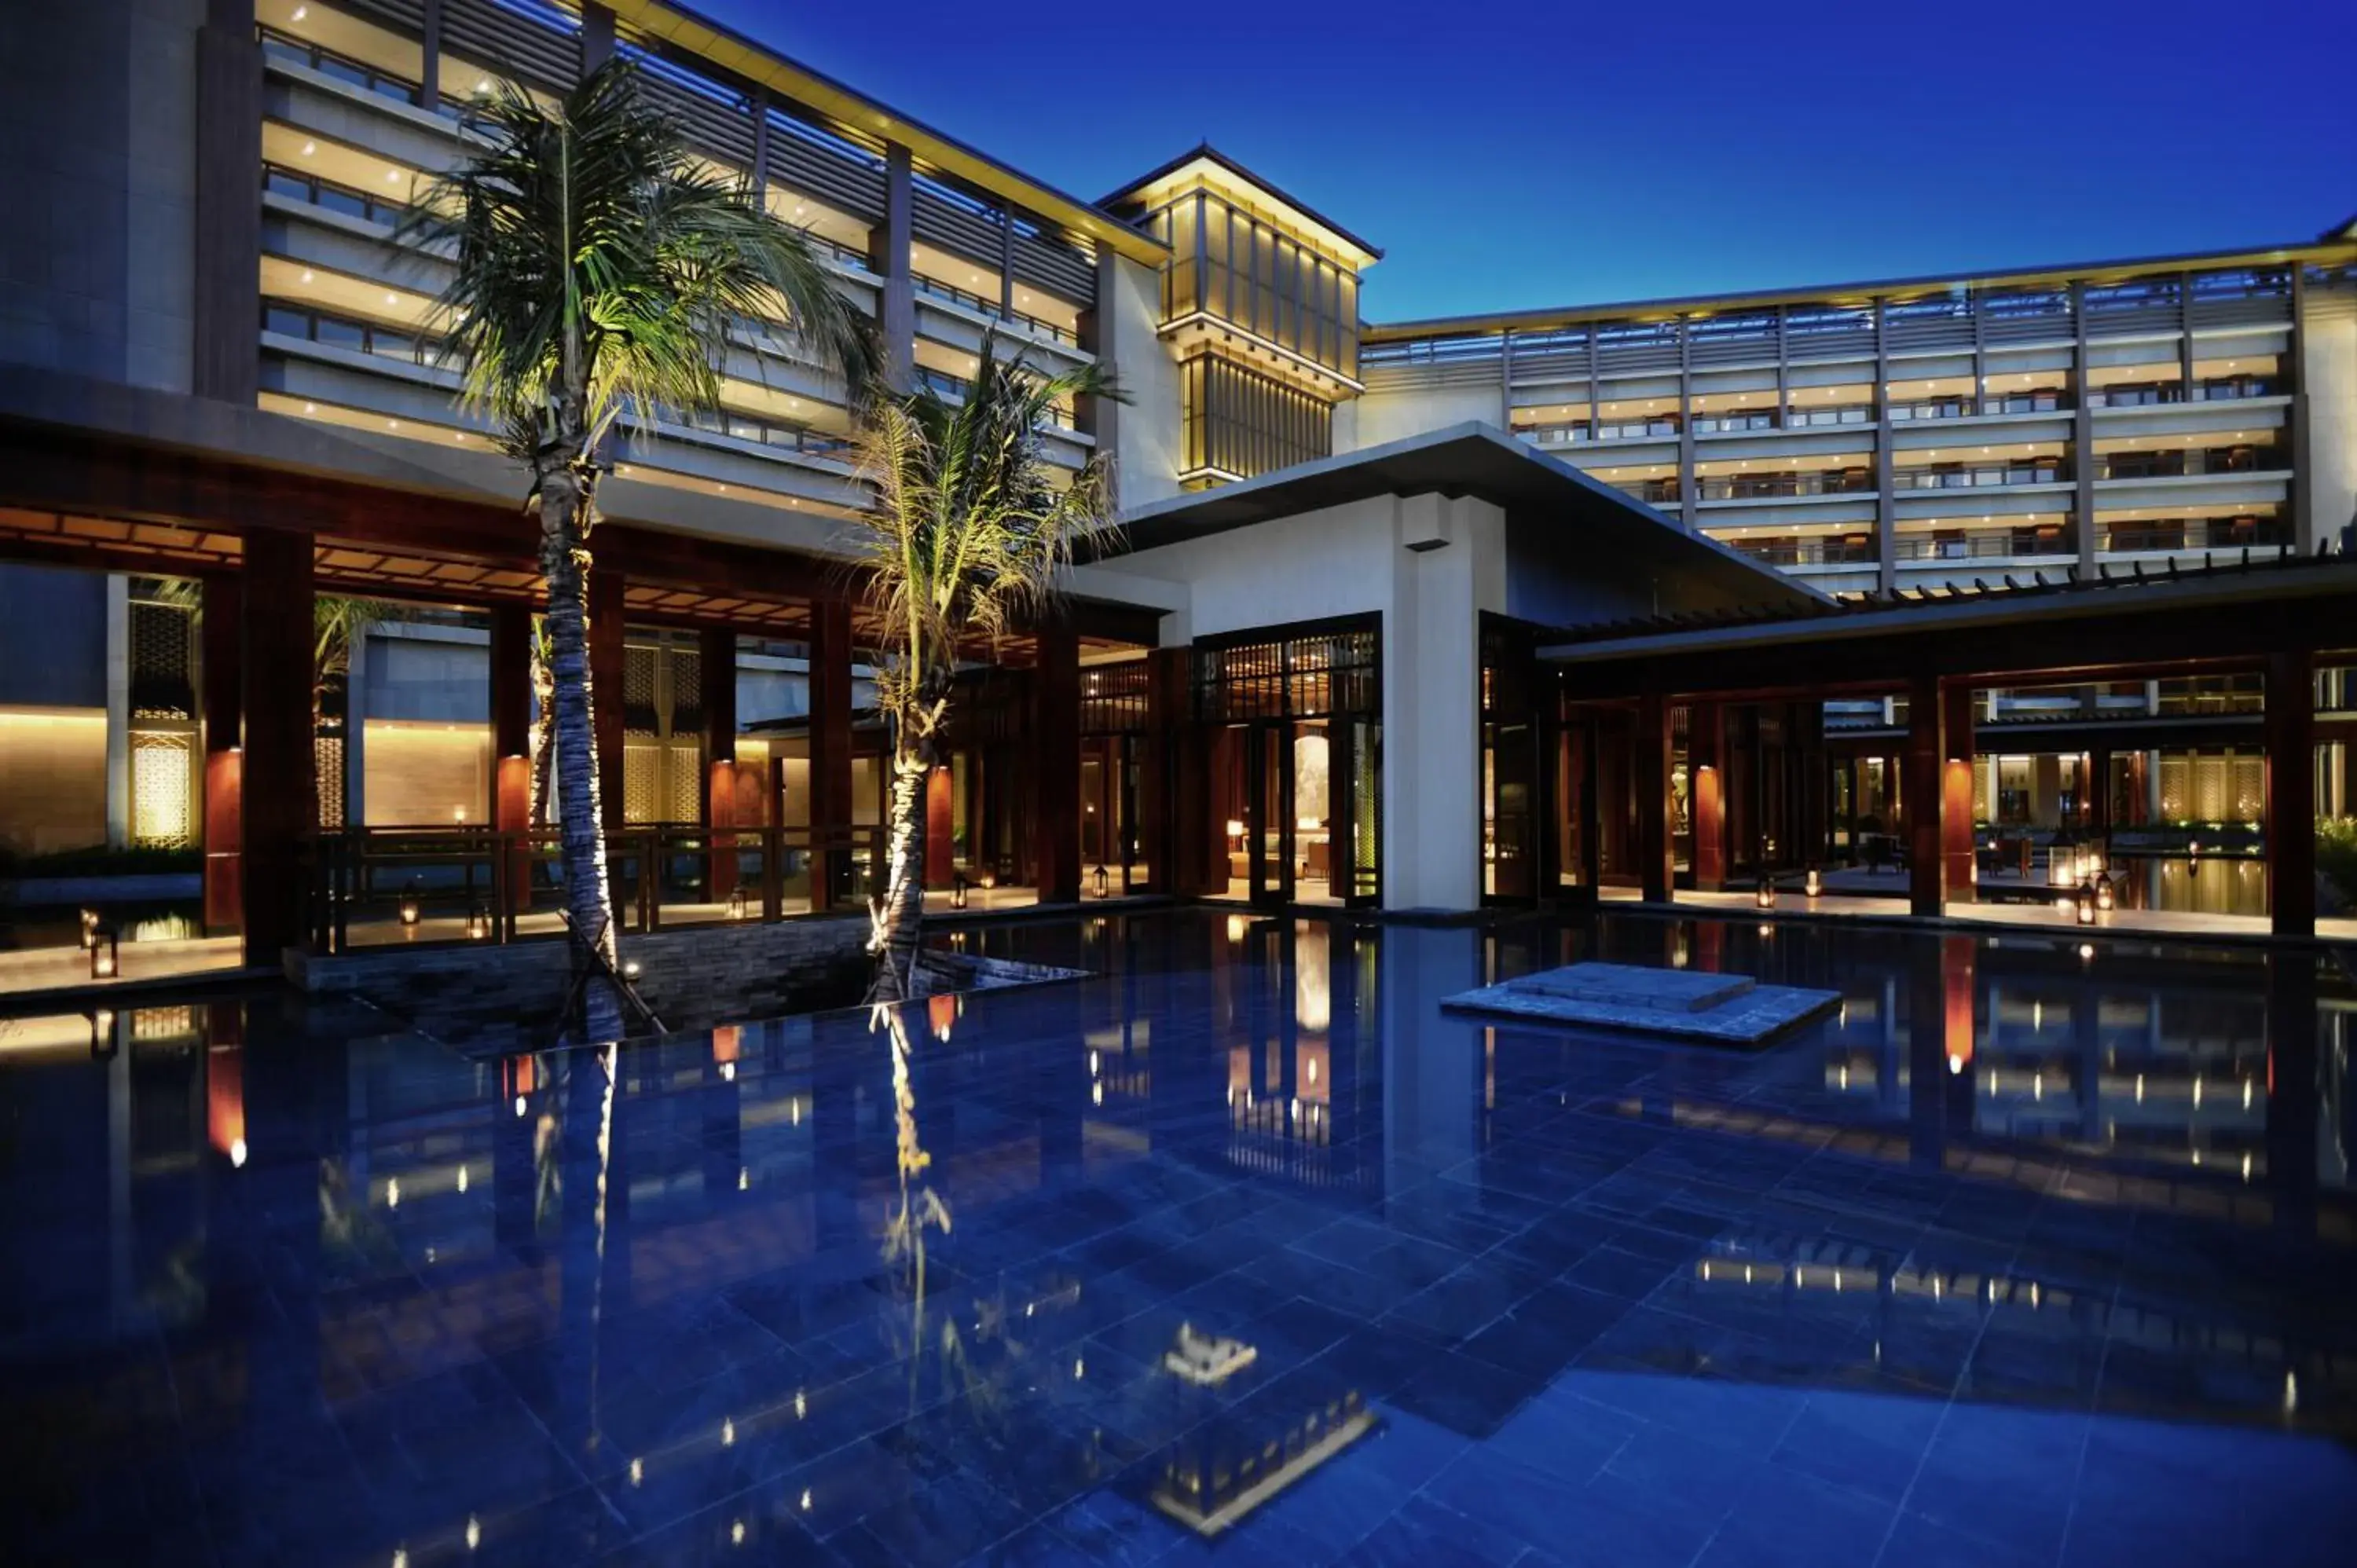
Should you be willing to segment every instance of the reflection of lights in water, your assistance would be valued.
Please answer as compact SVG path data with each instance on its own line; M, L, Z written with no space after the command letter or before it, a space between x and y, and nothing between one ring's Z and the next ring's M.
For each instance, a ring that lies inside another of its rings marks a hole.
M2298 1395L2296 1375L2293 1371L2287 1370L2285 1378L2283 1400L2283 1408L2287 1415L2295 1412L2298 1407Z
M1964 1067L1964 1060L1961 1055L1951 1053L1948 1058L1948 1069L1952 1075L1961 1075Z
M2203 1096L2203 1080L2198 1073L2192 1078L2191 1093L2191 1107L2197 1111L2201 1108Z
M737 1180L737 1190L745 1191L749 1189L749 1168L740 1166Z
M520 1119L525 1116L527 1112L527 1103L524 1096L518 1095L513 1102L513 1108L514 1115Z
M2252 1155L2246 1151L2242 1157L2242 1179L2247 1183L2252 1179L2253 1168Z
M2034 1032L2043 1032L2043 1008L2042 1002L2033 1002L2032 1014L2032 1027Z
M467 1166L462 1164L457 1169L455 1185L457 1193L464 1194L468 1191L469 1178Z
M231 1163L234 1167L242 1167L245 1163L248 1156L248 1147L245 1140L241 1137L232 1139L229 1153Z
M1315 1058L1309 1058L1305 1064L1305 1075L1307 1083L1315 1084L1318 1079L1318 1063Z
M795 1394L793 1402L796 1418L799 1420L806 1417L806 1398L803 1391L798 1390Z
M719 1066L719 1074L724 1081L733 1082L736 1075L736 1064L732 1062L721 1062Z
M809 1511L813 1506L813 1494L809 1488L804 1488L801 1494L799 1501L800 1509L803 1511Z
M634 1487L641 1485L643 1481L643 1460L634 1457L630 1463L629 1471L630 1483Z
M2092 961L2095 954L2095 950L2093 945L2082 943L2078 950L2078 955L2083 961Z
M1244 916L1232 915L1227 918L1225 925L1226 938L1231 944L1239 944L1243 940L1248 928Z
M731 1521L730 1537L732 1545L741 1545L745 1539L746 1530L742 1520Z
M390 1208L397 1208L401 1200L400 1184L397 1178L388 1178L385 1190L385 1205Z
M481 1537L481 1530L479 1520L475 1515L469 1515L465 1528L465 1541L468 1550L473 1551L479 1548Z
M720 1440L723 1446L734 1445L736 1432L732 1419L725 1418L721 1430Z
M393 1553L391 1560L392 1568L408 1568L408 1560L405 1548L397 1547Z
M1084 1377L1085 1369L1085 1364L1082 1359L1076 1358L1072 1369L1072 1376L1075 1380L1080 1380Z
M1297 921L1295 930L1295 1011L1297 1026L1304 1031L1321 1034L1331 1026L1331 1001L1329 930L1320 922Z
M1100 1080L1092 1083L1092 1101L1093 1105L1102 1106L1103 1102L1103 1083Z
M2244 1110L2252 1109L2254 1096L2254 1081L2245 1078L2243 1083L2242 1105Z
M1088 1066L1090 1076L1094 1077L1098 1076L1101 1070L1101 1059L1099 1052L1093 1049L1089 1052Z
M2144 1101L2146 1090L2146 1083L2144 1075L2140 1073L2135 1076L2134 1086L2134 1098L2136 1102L2140 1104Z

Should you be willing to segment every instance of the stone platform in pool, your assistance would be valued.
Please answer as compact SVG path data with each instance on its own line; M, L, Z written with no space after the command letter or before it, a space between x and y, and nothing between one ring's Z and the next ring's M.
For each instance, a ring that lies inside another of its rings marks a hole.
M1663 1036L1716 1044L1753 1047L1839 1003L1837 992L1760 984L1749 976L1586 961L1535 973L1447 997L1441 1005L1450 1009L1507 1015L1522 1020Z

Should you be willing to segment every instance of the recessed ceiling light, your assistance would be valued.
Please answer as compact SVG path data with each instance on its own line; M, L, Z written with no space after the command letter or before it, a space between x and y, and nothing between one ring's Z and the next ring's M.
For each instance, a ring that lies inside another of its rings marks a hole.
M307 268L301 273L300 281L307 284L314 281L314 274L312 270Z
M400 172L397 168L387 171L386 179L388 183L397 183L400 177Z
M293 10L290 20L298 23L306 19L307 13L307 5L299 5Z
M315 403L307 402L304 405L304 413L308 414L317 413L317 406Z
M313 156L316 152L316 142L307 140L301 149L301 155L307 156Z

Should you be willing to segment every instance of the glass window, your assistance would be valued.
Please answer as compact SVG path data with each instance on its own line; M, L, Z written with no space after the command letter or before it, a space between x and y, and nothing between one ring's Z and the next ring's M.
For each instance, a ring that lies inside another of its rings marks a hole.
M366 219L370 217L370 205L367 199L353 193L329 186L322 186L318 190L317 204L324 209L354 218Z
M312 199L310 184L307 180L276 168L265 171L264 189L268 192L307 202Z
M322 343L359 350L365 349L365 329L358 324L325 317L316 318L316 338Z
M271 306L264 311L264 329L269 332L295 338L307 338L309 334L310 317L305 313L280 306Z

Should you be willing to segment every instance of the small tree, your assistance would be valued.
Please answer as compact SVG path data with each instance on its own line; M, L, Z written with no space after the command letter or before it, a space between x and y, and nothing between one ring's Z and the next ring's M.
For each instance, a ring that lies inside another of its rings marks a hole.
M877 689L891 757L886 886L871 906L872 1002L894 1002L918 993L916 972L925 878L922 812L927 778L941 760L939 745L961 653L991 643L1050 608L1076 542L1113 527L1109 462L1100 454L1061 485L1063 472L1046 460L1039 431L1061 400L1079 395L1115 396L1110 381L1096 366L1046 374L1020 357L1002 362L986 334L974 379L962 402L951 404L929 388L878 400L863 425L860 454L877 497L861 519L856 555L868 573L868 604L880 629Z
M624 413L712 413L722 402L721 363L734 329L751 318L784 319L859 392L873 363L866 324L845 306L804 232L774 220L749 188L694 162L679 126L640 96L630 65L617 58L547 108L515 85L501 82L473 120L491 145L431 187L408 230L449 247L455 273L439 301L448 357L464 364L465 402L498 422L505 452L530 469L548 599L544 628L553 687L554 768L567 918L610 967L619 960L603 844L587 647L589 553L608 436ZM593 1035L615 1021L607 987L591 985Z

